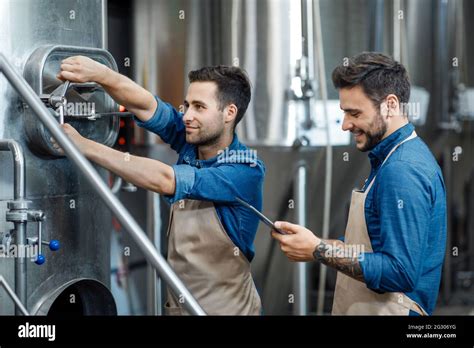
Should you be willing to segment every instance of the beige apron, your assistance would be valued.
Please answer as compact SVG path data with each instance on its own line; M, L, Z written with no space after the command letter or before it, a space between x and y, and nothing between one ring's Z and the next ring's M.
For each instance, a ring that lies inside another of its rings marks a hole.
M261 311L261 301L254 284L250 269L250 264L247 259L231 240L225 231L219 219L213 203L211 202L185 199L175 203L171 208L168 232L168 262L207 314L212 315L259 315ZM188 314L183 305L183 298L175 296L168 288L168 301L165 306L166 315L183 315Z
M367 288L365 283L354 279L338 271L337 277L332 312L333 315L408 315L411 309L422 315L428 315L419 305L404 294L400 292L390 292L379 294ZM366 197L374 182L375 176L364 192L354 190L352 193L350 210L345 235L345 244L355 246L363 246L365 252L373 252L366 224L364 210ZM414 132L409 137L395 146L390 152L382 164L382 166L398 147L405 142L414 138L418 135Z

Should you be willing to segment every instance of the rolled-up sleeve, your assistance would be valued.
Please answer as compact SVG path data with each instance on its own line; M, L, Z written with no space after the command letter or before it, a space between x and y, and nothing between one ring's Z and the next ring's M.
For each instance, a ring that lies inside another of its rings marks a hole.
M193 190L195 180L196 168L186 164L172 165L174 171L175 177L175 194L171 196L165 196L166 199L171 203L187 197L191 194L192 188Z
M380 217L380 233L381 247L377 252L360 254L359 260L367 287L380 292L411 292L416 285L423 258L423 247L427 241L432 192L430 177L420 170L412 163L401 161L396 161L383 166L378 176L375 194L375 208L378 212Z
M182 119L183 114L177 111L174 107L155 96L157 103L157 108L153 116L148 121L144 122L140 121L137 117L133 117L137 125L150 131L160 136L163 141L171 146L172 149L178 152L182 149L186 142L185 137L185 127Z
M185 164L173 165L176 186L175 195L165 196L165 198L168 202L173 203L182 199L191 199L227 203L231 203L236 202L235 197L244 198L254 196L254 193L262 189L265 168L260 161L255 167L241 164L229 164L206 168L198 168Z

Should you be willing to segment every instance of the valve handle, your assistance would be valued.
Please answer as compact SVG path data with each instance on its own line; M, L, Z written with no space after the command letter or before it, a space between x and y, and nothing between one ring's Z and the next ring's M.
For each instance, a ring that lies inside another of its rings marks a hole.
M71 81L67 80L63 83L63 88L62 88L60 96L63 97L65 97L68 90L70 86Z
M51 251L56 251L60 249L60 242L57 240L51 240L49 243L49 247Z
M45 260L45 259L44 255L40 254L38 254L37 259L35 261L36 264L39 265L40 265L44 264Z

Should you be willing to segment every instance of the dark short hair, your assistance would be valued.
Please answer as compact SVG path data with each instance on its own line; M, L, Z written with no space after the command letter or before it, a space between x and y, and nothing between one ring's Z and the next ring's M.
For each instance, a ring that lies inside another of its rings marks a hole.
M204 67L200 69L188 72L189 83L198 82L215 82L217 86L217 98L219 102L219 108L221 111L230 104L235 104L238 110L234 125L234 129L243 117L246 111L251 98L251 87L249 79L246 72L240 67L219 65L218 66Z
M336 89L347 88L351 88L360 85L367 96L374 103L375 107L379 107L383 100L390 94L396 95L400 103L404 104L408 103L410 95L410 84L408 75L404 66L390 57L384 54L376 52L364 52L353 57L349 58L347 62L335 68L332 73L332 81Z

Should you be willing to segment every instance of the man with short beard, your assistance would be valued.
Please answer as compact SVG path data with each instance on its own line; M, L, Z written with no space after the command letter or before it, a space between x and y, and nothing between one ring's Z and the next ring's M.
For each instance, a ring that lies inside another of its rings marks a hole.
M353 191L344 240L322 240L306 228L286 222L275 222L277 228L287 231L289 235L272 234L280 243L282 250L291 261L319 261L338 271L332 310L332 314L367 315L421 315L432 314L437 299L446 244L446 195L442 173L435 159L426 145L417 135L404 110L409 100L410 88L407 72L402 65L384 54L369 52L352 57L347 64L336 67L332 75L334 86L339 92L340 106L344 113L343 130L353 133L357 148L364 152L369 151L371 171L362 190Z
M237 67L223 66L207 67L188 73L190 84L184 104L186 111L182 114L126 77L87 57L77 56L63 60L58 78L75 82L98 82L120 104L124 106L136 116L137 124L157 134L179 154L178 164L170 166L159 161L135 156L128 156L126 161L123 153L83 137L69 124L62 125L64 130L87 158L137 186L162 194L172 204L168 232L168 262L207 314L244 315L257 315L261 313L261 302L250 271L250 262L255 254L253 244L258 224L258 217L236 202L236 196L261 210L265 168L262 162L254 156L231 157L219 155L223 153L246 153L252 151L238 140L234 129L244 115L251 97L250 83L244 71ZM165 307L166 313L170 315L187 314L181 298L168 291L168 301Z

